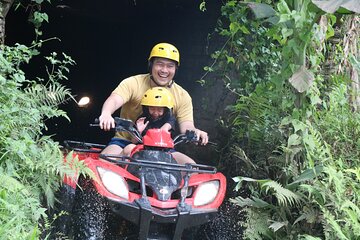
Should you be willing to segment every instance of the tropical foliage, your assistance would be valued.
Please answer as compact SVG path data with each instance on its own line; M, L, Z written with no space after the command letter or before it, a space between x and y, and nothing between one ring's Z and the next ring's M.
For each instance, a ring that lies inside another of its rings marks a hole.
M26 73L21 69L26 65L36 56L39 57L40 46L48 40L40 40L41 32L39 28L42 21L47 18L46 14L35 11L32 16L36 27L37 39L29 46L18 44L11 46L2 45L0 51L0 120L0 233L1 239L37 239L41 236L45 237L44 231L49 229L52 221L48 216L48 208L54 205L55 200L54 193L59 187L64 174L75 175L69 165L64 165L61 146L43 133L46 128L46 121L55 117L67 117L66 113L58 107L72 97L70 91L60 83L67 79L66 75L69 71L68 67L74 64L73 60L65 54L58 56L55 52L44 58L49 62L44 67L45 77L40 76L32 80L28 79ZM75 159L70 164L84 168ZM34 17L41 15L42 19Z
M359 60L359 17L351 12L353 6L357 12L355 1L349 1L344 7L337 1L332 1L331 11L327 11L330 7L320 1L301 0L297 1L282 0L249 2L228 1L222 9L222 16L216 31L225 38L223 46L212 55L214 63L204 69L216 79L222 79L230 90L238 94L238 101L229 107L232 117L225 127L232 129L230 143L225 146L231 153L226 160L228 166L239 166L239 158L243 166L227 170L237 184L235 190L243 189L231 201L242 208L247 220L243 223L244 231L244 239L356 239L360 237L359 192L360 123L360 117L356 100L359 93L355 85L358 78ZM200 80L204 84L210 81L208 77Z

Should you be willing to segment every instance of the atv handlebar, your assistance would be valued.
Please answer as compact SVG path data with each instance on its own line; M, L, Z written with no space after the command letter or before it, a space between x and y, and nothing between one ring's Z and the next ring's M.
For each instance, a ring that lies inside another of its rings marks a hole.
M115 124L115 128L113 128L115 131L120 132L124 132L124 131L129 133L139 142L137 143L142 143L142 137L136 126L131 120L117 117L114 118ZM94 124L90 124L91 127L100 127L99 123L99 119L95 119Z
M195 131L191 130L187 130L185 134L181 134L176 136L174 139L174 144L175 146L180 143L192 143L199 144L203 141L197 139L197 135L196 135ZM217 146L217 144L213 142L208 141L208 144L213 146Z
M112 128L116 131L121 132L127 132L133 136L139 144L143 143L142 136L138 130L134 122L128 119L120 118L121 117L116 117L114 118L115 124L115 128ZM198 140L195 131L191 130L187 130L184 134L180 134L176 136L173 139L174 143L174 147L175 146L181 143L188 143L201 144L201 140ZM100 127L99 123L99 119L95 119L94 123L92 124L88 124L92 127ZM208 145L215 146L217 146L217 144L213 142L208 141Z
M65 148L66 148L70 150L81 152L96 153L100 153L106 146L107 145L91 143L76 141L65 140L64 143Z
M117 117L114 118L115 124L115 128L112 128L116 131L122 132L124 131L129 133L139 142L137 143L142 143L142 137L136 126L134 122L128 119L121 118ZM197 140L197 136L195 132L196 131L188 130L183 134L180 134L175 137L174 136L173 142L174 140L174 146L175 146L181 143L193 143L198 144L202 142L199 140ZM95 119L94 124L90 124L91 127L99 127L99 119ZM208 144L215 146L218 144L212 142L208 142Z
M176 136L173 140L174 142L174 146L175 146L181 143L198 143L197 137L194 131L191 131L187 130L185 134L181 134Z

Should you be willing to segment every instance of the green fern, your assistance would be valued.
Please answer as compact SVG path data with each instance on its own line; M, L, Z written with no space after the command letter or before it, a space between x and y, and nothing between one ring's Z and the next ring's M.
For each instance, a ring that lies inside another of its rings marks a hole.
M265 188L265 193L268 193L273 192L281 207L282 206L292 206L296 204L300 204L301 200L302 202L302 197L292 191L285 188L275 181L269 181L267 182L262 184L261 188Z
M70 90L64 86L59 84L60 83L54 83L47 86L40 84L35 84L26 88L25 91L30 96L28 97L33 98L38 106L43 106L43 105L51 107L55 107L61 104L66 102L69 98L73 98L72 97Z
M298 240L323 240L321 238L312 236L306 234L304 235L300 235L298 236Z
M345 200L345 201L341 206L340 210L344 212L344 219L348 219L350 222L347 223L348 227L348 229L350 229L354 236L358 237L356 238L360 237L360 210L359 206L352 202L348 200Z
M244 177L237 177L233 178L233 180L238 183L235 189L239 189L243 181L244 182L251 182L258 183L260 187L260 190L262 190L267 194L273 194L277 200L280 206L292 206L296 204L298 204L302 201L302 197L299 195L290 190L285 188L275 181L267 179L258 180L256 179Z
M335 216L332 215L331 212L324 208L322 209L323 211L324 217L328 225L332 227L330 229L328 228L324 229L325 231L326 240L327 239L333 239L350 240L345 234L345 233L343 230L343 229L338 223Z
M230 199L230 203L231 202L241 207L246 207L263 208L272 208L273 206L265 201L262 200L256 197L246 198L242 198L241 196L237 196L237 197Z
M47 222L47 211L45 203L50 207L55 202L54 193L59 187L65 174L73 177L78 169L81 174L86 174L86 167L74 159L71 164L64 164L63 154L58 143L53 141L50 136L43 136L42 131L45 127L44 119L57 116L67 117L65 112L57 108L72 96L69 90L57 81L65 77L60 75L67 69L54 67L46 84L41 80L33 81L27 80L24 73L20 68L22 62L30 60L32 51L24 45L18 45L12 48L5 46L0 50L0 100L1 104L0 113L1 122L0 127L0 239L38 239L44 229L40 229L40 220ZM70 62L67 58L59 63Z
M268 237L270 240L272 234L269 228L269 225L267 219L268 219L272 218L268 215L269 213L268 212L259 210L260 209L246 207L242 210L245 214L247 218L246 222L242 223L242 225L245 229L244 234L244 239L255 240L260 240L267 239L264 237Z
M319 223L321 219L321 213L320 209L317 209L312 206L304 206L300 216L294 221L294 225L299 223L302 221L307 221L305 222L314 225Z

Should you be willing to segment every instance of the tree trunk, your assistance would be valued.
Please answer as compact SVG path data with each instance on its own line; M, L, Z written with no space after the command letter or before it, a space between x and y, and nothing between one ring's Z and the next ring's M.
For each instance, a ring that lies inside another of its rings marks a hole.
M360 34L360 21L359 17L355 15L347 18L345 22L346 31L345 33L343 42L345 58L346 73L349 75L351 82L350 89L351 87L350 94L350 98L352 106L355 111L360 111L360 91L359 74L355 67L351 65L348 61L350 55L353 55L357 60L360 56L358 46L358 42Z
M14 1L15 0L0 0L0 11L1 9L0 16L0 46L5 44L5 19L8 12Z

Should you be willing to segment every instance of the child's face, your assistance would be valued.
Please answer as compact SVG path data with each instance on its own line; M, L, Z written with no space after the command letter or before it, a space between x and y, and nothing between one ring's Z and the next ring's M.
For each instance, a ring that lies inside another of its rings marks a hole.
M149 106L148 109L149 109L149 113L150 115L153 120L156 120L163 116L164 112L164 107L157 107Z

